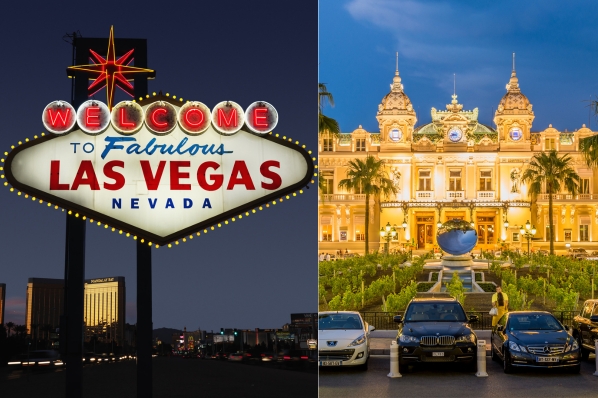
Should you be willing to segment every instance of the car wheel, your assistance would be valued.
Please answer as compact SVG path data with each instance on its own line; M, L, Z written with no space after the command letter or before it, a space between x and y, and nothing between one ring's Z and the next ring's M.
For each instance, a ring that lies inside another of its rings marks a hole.
M575 374L579 374L581 370L581 363L578 364L568 369L569 371L569 373Z
M405 363L406 364L402 364L399 357L399 373L407 373L408 371L408 367L409 365Z
M581 358L582 360L587 361L589 357L590 351L585 349L582 344L581 338L578 334L577 339L577 341L580 348L580 352Z
M498 362L499 360L499 358L494 349L493 341L491 337L491 359L494 361Z
M513 372L513 367L510 362L510 357L507 350L506 352L505 350L503 361L503 370L505 374L509 374Z
M368 366L369 358L368 358L365 363L359 366L359 369L365 371L369 370L368 369Z
M477 360L475 359L466 365L466 371L469 373L477 373L478 369L477 364Z

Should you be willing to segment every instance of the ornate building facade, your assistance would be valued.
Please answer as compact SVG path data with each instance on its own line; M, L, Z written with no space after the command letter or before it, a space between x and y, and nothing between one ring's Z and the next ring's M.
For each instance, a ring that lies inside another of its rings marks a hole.
M574 167L581 178L580 193L574 196L562 192L553 196L556 253L563 253L569 246L598 250L598 184L593 184L597 172L586 166L579 151L579 140L596 133L584 126L572 132L557 131L552 125L542 131L532 131L534 116L533 106L521 91L515 69L511 74L505 94L500 101L494 116L495 128L478 122L478 107L469 112L459 104L455 93L445 110L431 109L432 123L416 126L417 117L410 99L404 91L397 67L389 92L380 102L376 116L380 131L369 132L360 127L349 134L341 134L338 138L322 135L319 140L319 171L321 179L319 201L319 252L364 253L365 227L369 232L370 251L381 248L386 241L380 234L380 229L386 225L395 226L397 233L388 243L391 251L407 247L423 250L435 249L438 224L450 219L459 218L472 222L478 233L478 244L474 250L496 250L502 247L527 251L528 242L533 250L548 249L548 195L542 193L535 198L530 197L521 176L533 155L542 151L556 150L560 154L571 154ZM397 193L391 197L371 198L367 207L363 193L341 191L337 185L346 175L348 161L358 158L364 160L369 155L384 160L387 173L394 183ZM519 231L526 223L536 227L536 232L529 242ZM369 212L370 225L365 225L365 211Z

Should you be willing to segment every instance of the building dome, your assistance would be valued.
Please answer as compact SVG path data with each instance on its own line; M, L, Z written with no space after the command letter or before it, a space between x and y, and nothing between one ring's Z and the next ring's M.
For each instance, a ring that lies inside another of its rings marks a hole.
M391 91L384 97L379 105L378 115L383 114L392 114L401 113L414 114L413 107L409 98L403 91L403 86L401 83L401 78L397 69L391 85Z
M497 111L497 114L506 113L511 113L511 111L525 111L529 114L533 114L532 109L532 105L526 96L520 90L515 70L513 70L509 82L506 86L507 92L503 97L499 103Z

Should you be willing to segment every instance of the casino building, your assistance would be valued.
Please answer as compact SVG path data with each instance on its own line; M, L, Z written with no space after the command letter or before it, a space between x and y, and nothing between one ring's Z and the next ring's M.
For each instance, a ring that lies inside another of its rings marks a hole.
M106 342L113 341L120 346L123 342L125 325L125 307L126 302L125 277L109 277L104 278L90 279L85 281L84 298L84 320L86 327L86 331L85 340L96 339Z
M123 341L125 324L125 282L124 277L108 277L106 278L89 279L85 281L84 296L84 308L85 336L86 342L95 337L100 341L110 342L114 340L115 344L121 345ZM26 311L26 321L27 333L41 336L49 330L53 331L60 326L60 316L63 312L64 304L64 279L29 278L27 286Z
M532 250L548 249L548 195L544 194L531 198L521 176L533 155L542 151L556 150L560 154L570 154L575 168L581 179L580 193L575 196L564 193L554 194L553 201L556 253L563 254L568 247L598 250L598 184L594 185L597 172L586 166L579 151L579 140L595 133L584 125L574 131L559 131L550 125L544 131L533 130L534 113L531 102L521 91L515 69L511 74L504 96L499 101L493 120L496 128L478 122L478 108L464 111L455 94L445 110L431 109L431 123L416 126L417 118L413 105L404 90L397 67L390 91L380 102L376 116L380 130L369 132L360 127L337 138L323 135L319 138L319 175L321 179L319 201L319 252L335 253L339 250L357 253L364 253L365 227L369 230L370 251L381 250L386 242L379 231L388 225L395 228L397 234L388 241L390 250L433 250L436 246L436 232L439 224L449 219L462 219L472 222L478 234L478 243L474 251L504 248L527 251L528 239L519 232L522 225L535 226L536 232L529 241ZM363 192L348 192L338 188L339 181L346 178L347 162L357 158L364 160L368 154L384 161L387 172L398 192L391 197L371 198L367 208ZM369 211L369 225L365 225L365 213Z

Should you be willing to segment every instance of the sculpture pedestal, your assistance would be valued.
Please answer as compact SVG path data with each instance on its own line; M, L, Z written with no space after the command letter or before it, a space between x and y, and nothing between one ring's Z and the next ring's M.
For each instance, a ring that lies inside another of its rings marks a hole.
M454 273L457 273L462 282L465 289L468 293L472 291L472 272L473 260L470 255L452 255L448 254L443 256L441 261L442 271L442 285L441 291L446 291L445 285L451 281Z

